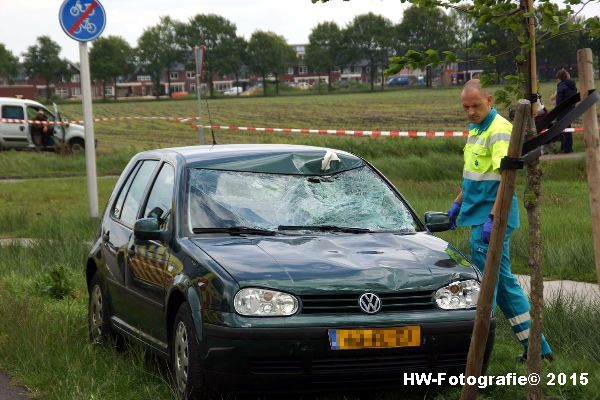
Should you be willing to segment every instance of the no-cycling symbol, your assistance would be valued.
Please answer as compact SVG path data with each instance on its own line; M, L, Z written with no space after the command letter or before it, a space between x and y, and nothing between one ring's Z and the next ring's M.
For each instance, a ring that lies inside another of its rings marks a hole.
M59 13L59 18L61 26L65 33L70 37L81 42L85 42L93 40L101 34L105 26L106 20L106 16L103 6L96 0L65 0L61 6Z

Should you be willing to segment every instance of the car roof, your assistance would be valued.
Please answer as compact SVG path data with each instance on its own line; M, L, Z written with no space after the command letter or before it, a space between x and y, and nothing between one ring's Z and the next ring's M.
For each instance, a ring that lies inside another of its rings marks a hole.
M323 159L329 153L334 153L340 161L330 163L330 168L325 172L329 174L355 168L364 165L364 161L360 158L347 152L339 150L322 147L298 145L276 144L234 144L232 145L212 145L181 147L152 150L146 153L171 155L176 154L184 159L187 166L194 168L203 168L238 171L311 175L320 175L325 173L321 169Z
M0 97L0 103L14 103L12 104L19 103L33 106L47 108L40 103L32 100L13 97Z

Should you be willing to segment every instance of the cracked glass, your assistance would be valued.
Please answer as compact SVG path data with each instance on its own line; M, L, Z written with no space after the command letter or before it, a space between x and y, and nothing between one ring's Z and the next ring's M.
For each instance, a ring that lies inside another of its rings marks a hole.
M379 176L369 168L365 166L330 176L289 175L201 169L190 169L189 196L187 217L190 228L224 228L240 226L262 229L275 230L281 226L331 226L364 228L375 231L379 230L413 232L417 229L417 224L405 204Z

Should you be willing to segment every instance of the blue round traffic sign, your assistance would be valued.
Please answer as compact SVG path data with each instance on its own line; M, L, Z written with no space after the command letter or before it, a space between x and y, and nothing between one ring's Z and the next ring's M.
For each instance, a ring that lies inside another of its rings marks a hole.
M65 33L70 37L78 41L83 42L94 40L101 34L104 29L106 21L106 15L103 7L98 0L65 0L61 6L59 13L59 18L61 26Z

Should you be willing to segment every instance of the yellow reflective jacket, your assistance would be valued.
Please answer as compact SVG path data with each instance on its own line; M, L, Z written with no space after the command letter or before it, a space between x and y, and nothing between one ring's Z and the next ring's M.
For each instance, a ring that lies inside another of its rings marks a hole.
M512 127L510 122L498 114L493 108L483 121L479 124L470 124L467 142L464 148L464 163L462 188L463 200L458 220L458 226L471 226L480 225L485 222L493 207L500 181L500 162L507 154ZM509 214L508 227L515 228L519 227L519 218L516 194L514 194Z

